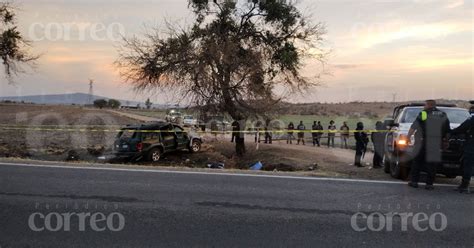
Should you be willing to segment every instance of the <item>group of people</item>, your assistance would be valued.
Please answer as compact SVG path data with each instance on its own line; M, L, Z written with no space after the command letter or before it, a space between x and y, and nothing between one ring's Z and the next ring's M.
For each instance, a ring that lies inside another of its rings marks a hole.
M457 188L461 192L469 192L469 186L474 165L474 117L470 118L458 128L451 130L449 121L447 114L437 108L435 100L427 100L424 109L419 115L411 127L407 137L408 143L414 135L416 156L412 164L410 187L419 188L418 183L420 179L420 173L423 167L428 174L426 182L426 189L432 190L435 178L437 164L442 161L442 146L446 142L448 135L463 134L466 138L466 142L463 147L464 151L463 156L463 179L461 185ZM376 130L370 132L370 136L365 130L363 122L359 122L354 132L354 136L356 143L356 153L354 166L363 167L361 162L365 155L370 139L374 145L373 168L379 168L383 166L383 157L385 144L386 128L382 122L376 122ZM341 141L341 148L348 148L348 142L351 132L349 127L345 121L338 132L334 121L330 121L327 132L325 131L320 121L314 121L311 131L313 146L321 146L322 134L327 133L327 147L335 147L335 141L336 133L340 133ZM287 133L287 144L292 144L295 139L297 140L297 145L301 144L305 145L305 139L306 127L301 120L297 127L291 122L288 126ZM272 143L272 132L265 126L265 143ZM255 138L255 142L260 142L260 135L257 131ZM474 101L470 111L474 115ZM237 134L234 132L232 141ZM297 132L297 139L293 135Z
M287 137L287 144L292 144L295 139L294 132L297 131L297 146L301 143L305 146L305 137L306 127L301 120L300 123L295 129L293 122L290 122L287 129L288 130ZM314 121L311 131L312 139L313 146L317 146L320 147L322 142L320 141L323 139L324 129L320 121ZM334 121L330 121L328 128L327 135L327 147L335 147L335 141L337 130L337 128ZM348 149L348 141L350 137L350 129L346 122L344 122L340 129L341 144L341 148Z

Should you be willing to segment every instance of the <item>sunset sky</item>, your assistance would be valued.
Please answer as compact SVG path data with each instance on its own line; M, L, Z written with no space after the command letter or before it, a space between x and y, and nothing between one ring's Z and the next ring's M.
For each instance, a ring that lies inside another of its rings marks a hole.
M325 47L332 50L327 67L328 74L323 77L323 85L305 96L295 96L288 100L305 102L391 101L395 95L396 100L418 100L427 98L474 99L474 61L473 57L474 13L473 0L301 0L298 6L306 13L311 12L315 22L324 22L328 30ZM36 72L18 77L15 85L8 85L2 74L0 88L0 96L88 92L88 79L96 80L95 95L128 100L141 100L153 94L138 95L122 81L113 65L117 57L118 33L123 32L125 36L140 35L147 27L162 25L165 18L182 24L191 23L192 15L187 9L187 0L24 0L15 1L20 9L19 20L20 29L34 44L33 53L42 54ZM172 103L177 99L157 93L151 99L157 103ZM308 73L320 68L317 64L310 61L304 71Z

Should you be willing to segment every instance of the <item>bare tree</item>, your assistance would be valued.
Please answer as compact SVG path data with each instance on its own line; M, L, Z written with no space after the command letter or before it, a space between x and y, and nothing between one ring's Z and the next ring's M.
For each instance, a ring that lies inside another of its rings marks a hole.
M239 121L241 130L245 130L245 120L250 117L262 115L283 98L275 89L286 89L292 92L302 92L319 83L319 74L312 78L303 77L300 71L304 65L304 60L310 58L323 62L325 56L321 49L326 27L320 23L314 24L298 10L294 4L279 0L253 1L243 1L239 3L232 1L223 1L191 0L188 5L195 13L195 22L188 28L177 27L168 22L166 35L156 29L147 33L144 38L134 37L123 41L116 64L121 70L121 76L134 85L137 90L142 91L159 89L179 91L183 97L189 97L195 105L211 107L218 111L229 114L233 119ZM244 135L242 133L236 143L236 153L242 156L245 152Z
M10 2L0 2L0 58L4 67L6 77L11 81L12 77L20 73L24 73L25 71L23 66L34 66L34 62L40 57L31 54L28 50L31 46L30 42L26 40L18 30L16 20L15 9Z

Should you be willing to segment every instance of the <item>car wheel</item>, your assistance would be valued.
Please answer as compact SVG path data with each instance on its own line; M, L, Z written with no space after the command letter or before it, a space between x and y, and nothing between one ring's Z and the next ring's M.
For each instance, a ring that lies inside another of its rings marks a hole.
M153 162L157 162L161 159L162 153L160 149L159 148L155 148L151 150L150 150L148 154L148 161Z
M387 156L385 154L383 158L384 172L388 174L390 173L390 162Z
M402 158L398 155L393 163L390 164L390 173L392 177L396 179L407 180L409 175L408 170L409 172L409 170L404 163L403 161L402 163Z
M189 149L191 153L196 153L200 151L201 149L201 145L202 145L200 141L196 140L194 140L191 145L190 149Z

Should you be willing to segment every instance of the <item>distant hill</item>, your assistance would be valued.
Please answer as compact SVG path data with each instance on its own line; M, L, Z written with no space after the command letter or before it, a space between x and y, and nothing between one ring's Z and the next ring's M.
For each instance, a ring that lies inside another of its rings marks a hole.
M89 100L105 99L109 100L111 98L93 95L91 98L89 94L79 93L74 93L72 94L65 94L43 95L20 96L6 97L0 97L0 101L9 101L31 103L37 104L56 105L85 105L90 104ZM122 103L122 106L135 106L139 104L143 107L145 106L144 102L132 101L116 99ZM160 105L154 105L154 107L160 107Z

